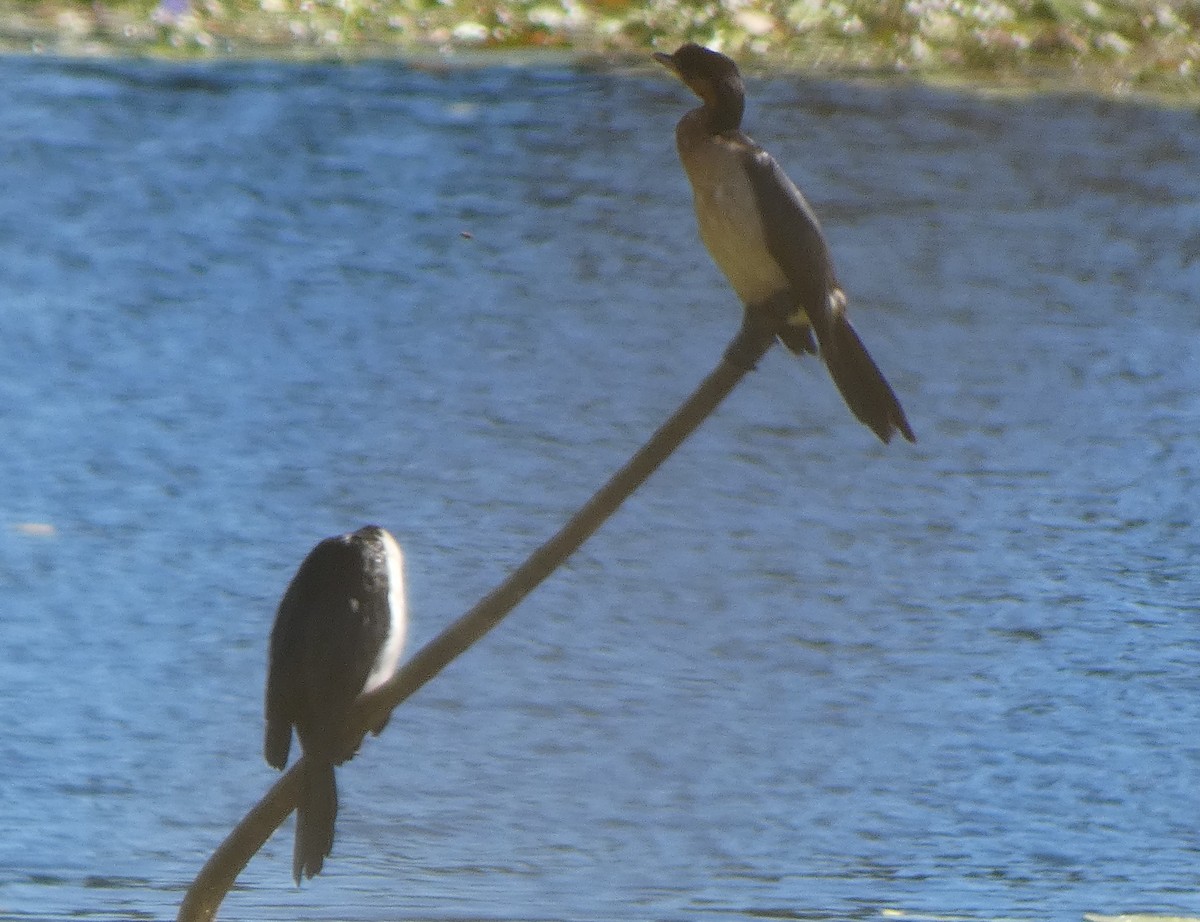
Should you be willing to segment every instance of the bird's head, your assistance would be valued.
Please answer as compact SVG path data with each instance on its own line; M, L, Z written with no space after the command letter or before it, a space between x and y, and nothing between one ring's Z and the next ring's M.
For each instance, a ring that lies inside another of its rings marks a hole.
M673 55L657 51L653 56L656 61L670 70L701 99L710 113L710 120L716 119L718 123L713 125L714 130L721 131L739 127L744 109L744 85L739 71L733 60L717 51L692 43L682 45Z

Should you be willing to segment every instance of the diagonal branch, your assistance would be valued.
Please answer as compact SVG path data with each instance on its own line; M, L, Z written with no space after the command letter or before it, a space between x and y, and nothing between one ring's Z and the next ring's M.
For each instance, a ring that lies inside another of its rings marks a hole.
M662 463L707 418L771 346L775 333L752 320L745 322L718 365L677 410L632 457L553 537L538 548L501 584L411 658L391 680L356 704L354 733L361 737L369 728L381 725L394 709L484 635L585 542ZM176 922L211 922L235 878L296 806L303 759L286 772L222 843L201 870L181 903Z

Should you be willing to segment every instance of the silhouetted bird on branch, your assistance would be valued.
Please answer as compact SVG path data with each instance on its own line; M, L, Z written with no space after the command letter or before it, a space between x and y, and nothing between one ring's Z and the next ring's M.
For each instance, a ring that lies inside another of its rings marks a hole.
M334 768L353 757L361 741L350 736L350 715L358 695L374 690L395 674L403 647L407 625L401 551L393 536L380 527L371 526L320 542L301 564L281 601L271 635L266 700L265 758L271 766L282 770L287 762L294 726L304 755L304 775L297 813L293 874L296 883L319 872L332 849L338 804ZM379 734L387 719L373 731Z

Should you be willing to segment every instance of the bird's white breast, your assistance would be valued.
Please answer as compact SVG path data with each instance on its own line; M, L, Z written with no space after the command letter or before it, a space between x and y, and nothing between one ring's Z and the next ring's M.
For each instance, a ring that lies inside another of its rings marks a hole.
M770 255L754 191L743 165L744 149L721 137L708 137L681 149L682 159L693 189L695 206L701 238L709 252L743 303L750 305L760 304L787 287L788 283L778 264Z
M362 691L367 694L385 683L395 673L405 644L407 629L407 619L402 552L393 537L386 531L381 535L384 544L388 579L388 600L390 615L390 625L388 635L372 667Z

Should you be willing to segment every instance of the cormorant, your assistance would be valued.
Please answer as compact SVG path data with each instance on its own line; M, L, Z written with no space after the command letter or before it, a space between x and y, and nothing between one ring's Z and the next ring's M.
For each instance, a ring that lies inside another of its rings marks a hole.
M352 758L362 740L349 737L349 720L356 698L380 686L395 674L405 639L407 624L401 551L393 536L379 526L366 526L352 533L322 540L306 557L288 587L278 609L271 635L266 700L265 759L274 768L283 769L288 761L293 725L303 750L305 770L297 812L293 873L296 883L319 872L333 845L337 800L334 767ZM372 729L379 734L383 724Z
M847 298L837 280L826 241L811 206L771 156L740 130L745 100L744 84L735 62L721 53L689 42L672 54L654 53L654 58L678 76L702 101L702 105L685 114L676 127L677 150L694 192L694 205L703 242L745 306L748 319L769 325L786 347L797 355L819 352L850 410L886 444L897 430L910 442L916 439L897 398L856 333L846 314Z

